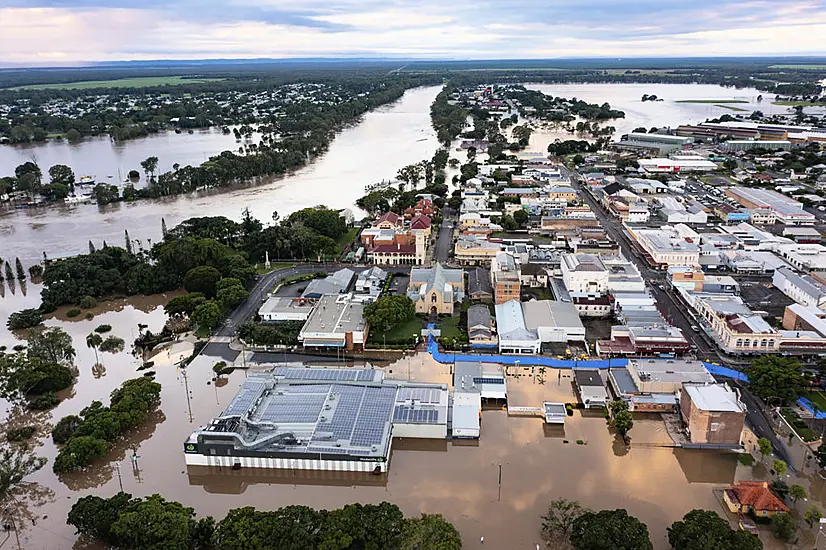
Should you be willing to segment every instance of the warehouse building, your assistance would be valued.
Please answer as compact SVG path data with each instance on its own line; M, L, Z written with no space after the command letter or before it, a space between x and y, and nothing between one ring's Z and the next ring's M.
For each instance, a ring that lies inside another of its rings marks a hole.
M750 209L767 209L771 211L779 222L788 225L813 225L817 219L814 215L804 210L803 204L791 198L772 190L758 188L733 187L726 189L725 194L743 206Z
M299 333L298 339L305 347L330 347L345 348L349 350L362 349L367 339L369 329L363 316L364 304L353 300L351 294L329 294L321 297Z
M270 372L250 375L222 415L192 433L184 443L185 461L187 465L277 469L341 471L382 473L388 470L393 437L445 438L447 434L448 388L443 384L426 384L384 380L382 371L368 369L279 367Z
M720 149L725 152L748 151L755 149L763 149L773 151L790 151L792 145L790 141L786 140L768 140L764 141L750 140L731 140L721 144Z

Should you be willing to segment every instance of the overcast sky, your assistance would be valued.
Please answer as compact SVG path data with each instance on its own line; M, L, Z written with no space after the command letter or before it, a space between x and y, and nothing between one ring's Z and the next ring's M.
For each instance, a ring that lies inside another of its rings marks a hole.
M630 57L826 54L826 0L797 1L696 0L688 2L669 0L154 0L0 0L0 62L47 64L119 60L278 57L362 57L366 56L464 59L483 58Z

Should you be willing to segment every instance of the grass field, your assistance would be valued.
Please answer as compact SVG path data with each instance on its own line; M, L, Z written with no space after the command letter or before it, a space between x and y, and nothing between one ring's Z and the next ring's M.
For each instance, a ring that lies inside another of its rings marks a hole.
M811 401L814 406L820 410L826 412L826 396L822 391L816 390L804 392L802 396Z
M773 102L774 105L791 106L801 106L805 107L810 106L817 106L826 107L826 103L817 103L809 101L778 100Z
M416 316L414 318L385 332L371 327L368 338L370 342L377 346L382 345L385 341L389 344L395 344L407 341L413 336L420 336L422 328L422 321L420 317Z
M826 70L826 65L818 64L810 64L812 65L804 64L783 64L779 65L773 65L768 68L773 69L791 69L814 70Z
M713 104L717 105L724 104L743 104L749 102L744 100L728 99L690 99L688 100L677 100L676 103L685 103L708 104Z
M169 85L196 84L224 80L219 78L185 78L182 76L166 76L164 77L138 77L110 80L84 81L68 83L48 84L33 85L10 88L12 90L35 90L58 89L82 89L105 88L134 88L149 87Z
M714 104L714 106L726 109L737 112L746 112L749 110L741 108L723 104Z
M441 338L455 338L461 335L462 333L458 326L459 321L460 317L457 315L452 317L446 318L442 320L440 325L441 333Z

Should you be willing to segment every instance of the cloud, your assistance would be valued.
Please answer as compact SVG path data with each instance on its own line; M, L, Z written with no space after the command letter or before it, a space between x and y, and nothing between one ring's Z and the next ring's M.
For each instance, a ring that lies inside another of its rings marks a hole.
M375 56L403 56L433 58L629 57L826 54L826 42L820 39L826 32L826 0L772 2L761 0L697 0L689 4L654 0L508 0L455 0L449 3L439 0L149 0L123 0L113 7L111 0L6 0L0 10L0 47L5 61L13 63L76 62L130 59L248 57Z

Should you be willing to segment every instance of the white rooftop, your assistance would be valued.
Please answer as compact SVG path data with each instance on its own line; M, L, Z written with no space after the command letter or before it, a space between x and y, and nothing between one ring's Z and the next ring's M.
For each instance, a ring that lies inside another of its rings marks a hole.
M696 408L706 411L723 412L744 412L744 408L742 404L739 400L738 395L725 384L709 384L705 385L689 384L685 384L684 388L690 397L692 402Z

